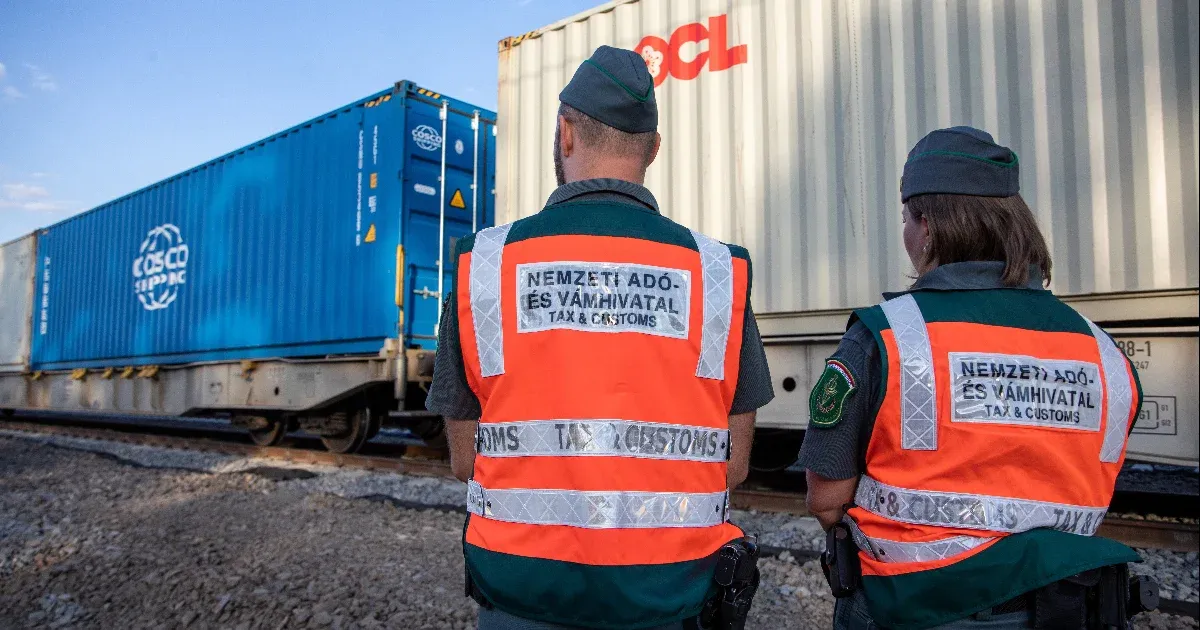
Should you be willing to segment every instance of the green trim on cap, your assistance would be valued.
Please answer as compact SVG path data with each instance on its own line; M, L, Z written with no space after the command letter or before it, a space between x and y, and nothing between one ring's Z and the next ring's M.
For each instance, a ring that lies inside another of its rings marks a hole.
M625 90L631 96L640 102L646 102L649 98L653 89L653 81L645 94L640 96L624 83L604 68L590 59L588 59L583 62L589 64L597 69Z
M941 155L961 157L979 161L995 165L1004 168L1010 168L1018 165L1018 155L1010 149L1009 152L1013 158L1011 162L1002 162L965 153L941 150L927 151L911 157L906 163L910 163L922 157L933 155Z

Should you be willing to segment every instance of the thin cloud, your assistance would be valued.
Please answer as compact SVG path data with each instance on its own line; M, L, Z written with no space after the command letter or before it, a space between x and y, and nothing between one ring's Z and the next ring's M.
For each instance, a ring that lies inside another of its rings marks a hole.
M52 76L41 68L35 64L25 63L24 65L31 75L31 85L36 89L43 91L56 91L58 87Z
M54 199L50 190L43 186L21 182L0 184L0 211L8 210L41 213L63 213L72 210L75 202Z
M4 79L6 75L6 68L4 64L0 62L0 80Z
M13 183L0 186L5 198L10 201L17 202L35 199L42 199L50 196L50 192L43 186L20 183Z
M14 86L4 86L2 91L3 99L7 101L13 101L25 97L25 94Z
M4 200L0 200L0 209L11 209L22 210L32 212L54 212L66 210L70 207L66 202L45 201L35 201L17 202Z

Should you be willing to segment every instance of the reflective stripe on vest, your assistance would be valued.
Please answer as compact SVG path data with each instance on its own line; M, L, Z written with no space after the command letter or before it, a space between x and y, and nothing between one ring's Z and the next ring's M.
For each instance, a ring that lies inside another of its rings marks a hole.
M712 462L727 462L729 451L729 430L694 426L609 419L560 419L497 423L480 423L476 440L478 455L491 457L554 456L622 456L642 458Z
M485 489L472 479L468 484L467 508L470 513L501 521L537 525L559 525L595 529L631 528L702 527L714 526L725 522L728 505L726 492L702 493L638 492L513 489Z
M856 505L889 520L921 525L1018 533L1037 528L1047 528L1087 536L1094 535L1108 509L1102 508L976 494L913 490L887 485L864 474L860 480L855 497Z
M733 270L730 249L720 242L696 231L691 231L701 257L703 301L703 324L701 334L701 350L696 373L698 377L717 380L724 380L726 349L732 321L733 289Z
M485 229L477 233L470 264L470 298L478 356L482 377L489 377L504 374L503 331L500 293L501 283L502 252L512 223Z
M877 561L897 563L906 562L932 562L955 557L996 539L996 537L981 537L961 535L930 542L904 542L866 536L851 517L845 515L842 520L847 525L858 548L868 554Z
M906 450L937 450L937 421L934 368L930 341L926 323L916 302L910 293L881 303L881 308L893 332L898 350L898 361L900 368L902 448Z
M1087 321L1099 347L1107 394L1107 413L1105 421L1105 432L1100 454L1100 462L1113 463L1119 461L1128 432L1128 423L1132 408L1132 387L1127 375L1125 355L1120 351L1110 337L1091 321Z

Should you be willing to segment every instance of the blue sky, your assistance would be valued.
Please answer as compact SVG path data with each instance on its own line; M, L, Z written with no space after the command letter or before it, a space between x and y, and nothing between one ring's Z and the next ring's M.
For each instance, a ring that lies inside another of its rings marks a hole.
M14 0L0 5L0 243L137 189L405 79L489 109L496 108L497 42L503 37L521 34L599 4L603 0L286 0L95 0Z

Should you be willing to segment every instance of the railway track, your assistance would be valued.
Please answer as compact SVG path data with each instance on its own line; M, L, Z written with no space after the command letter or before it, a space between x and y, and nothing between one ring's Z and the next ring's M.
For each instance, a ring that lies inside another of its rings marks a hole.
M436 452L409 446L404 448L404 454L340 454L322 450L279 446L267 447L248 444L240 440L244 433L236 431L213 432L203 437L132 431L128 425L120 427L126 430L89 426L79 426L68 421L33 422L21 419L0 422L0 428L35 434L45 434L178 449L203 451L304 465L318 465L353 468L428 476L451 477L449 462L434 456ZM1151 520L1133 515L1110 515L1100 527L1098 534L1136 547L1188 552L1200 551L1200 531L1195 523L1164 520ZM803 493L756 487L744 487L734 491L731 501L733 507L740 509L808 515Z

